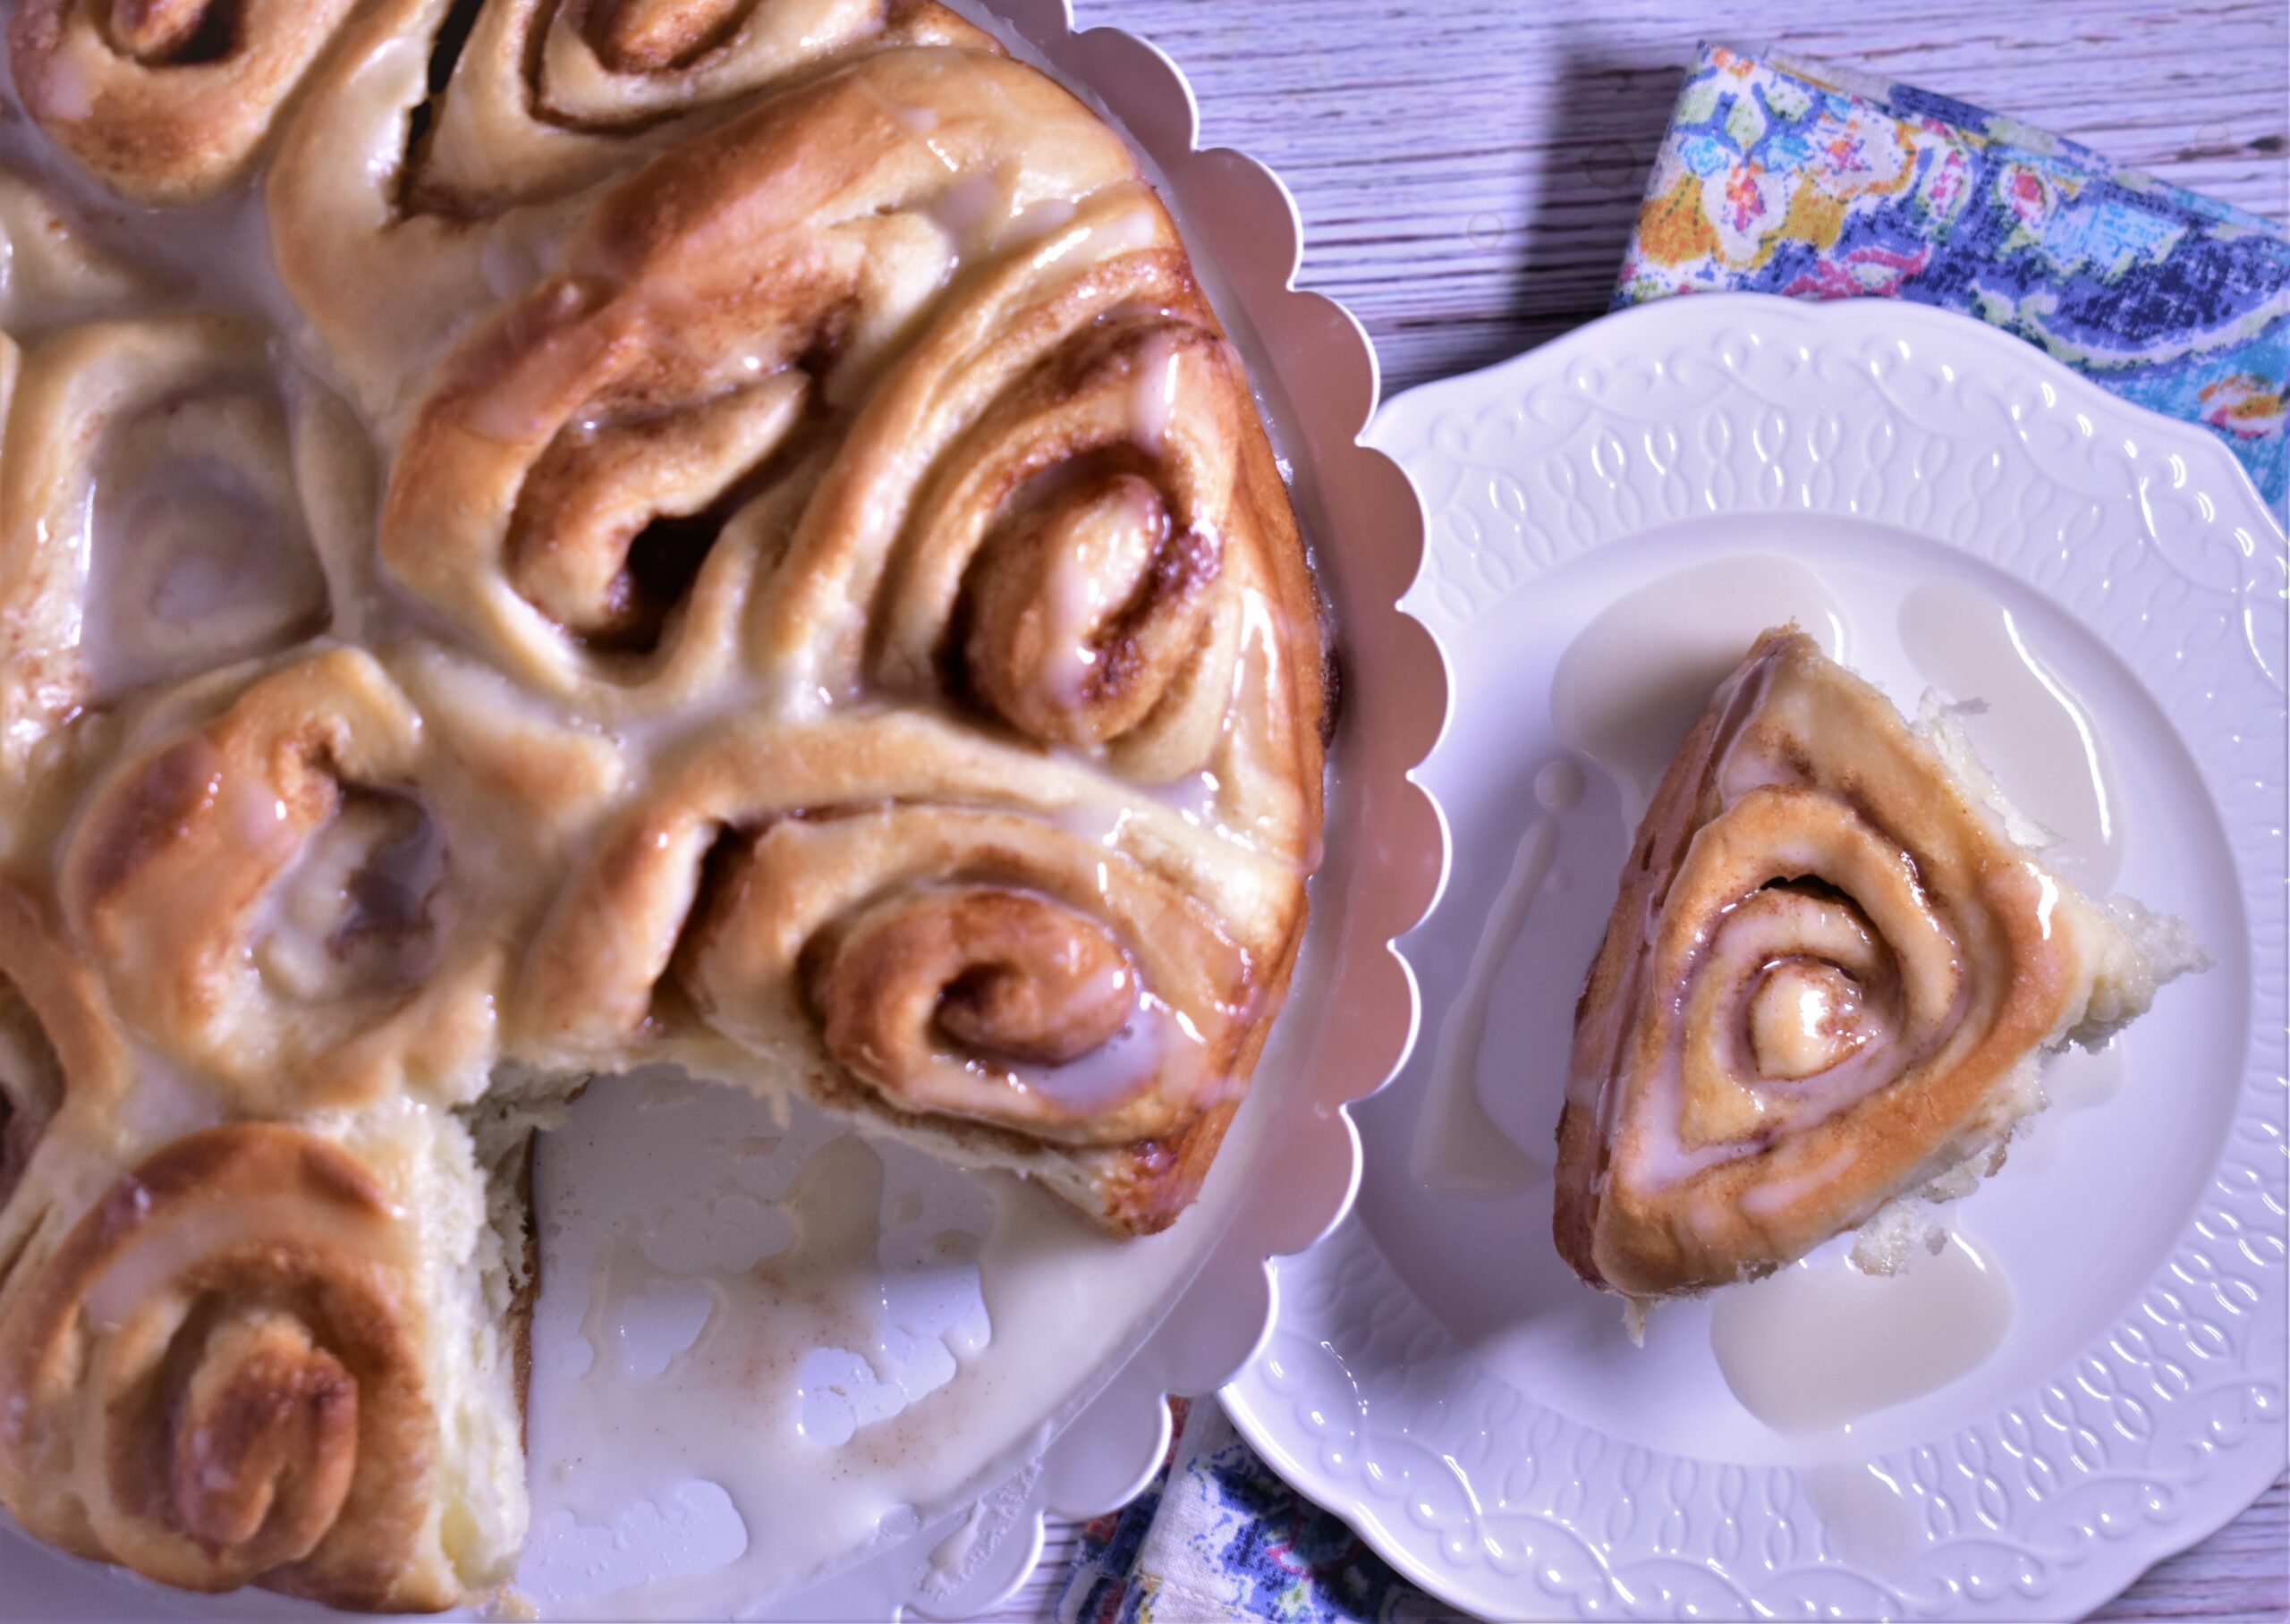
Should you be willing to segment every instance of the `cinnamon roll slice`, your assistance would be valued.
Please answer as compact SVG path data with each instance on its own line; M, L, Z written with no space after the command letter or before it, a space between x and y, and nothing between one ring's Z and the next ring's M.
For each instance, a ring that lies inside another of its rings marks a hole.
M26 110L55 143L123 197L147 204L182 205L211 198L243 176L279 116L356 0L20 0L9 22L8 44L14 80Z
M1556 1240L1584 1280L1639 1300L1698 1291L1771 1271L1900 1202L1855 1251L1861 1266L1885 1273L1904 1261L1921 1202L1960 1197L2000 1166L2014 1124L2041 1106L2040 1056L2070 1042L2096 1045L2148 1009L2160 983L2206 962L2183 926L2121 898L2099 903L2081 896L2014 841L2002 802L1949 717L1934 705L1913 729L1879 691L1825 656L1794 628L1766 632L1725 683L1671 765L1637 833L1607 933L1579 1004L1567 1099L1559 1127Z
M325 1137L287 1126L247 1123L206 1129L167 1143L93 1191L75 1222L25 1256L0 1332L0 1502L37 1537L183 1588L214 1592L250 1583L359 1610L440 1610L507 1577L525 1524L511 1288L496 1249L480 1246L486 1204L469 1138L450 1117L390 1107Z

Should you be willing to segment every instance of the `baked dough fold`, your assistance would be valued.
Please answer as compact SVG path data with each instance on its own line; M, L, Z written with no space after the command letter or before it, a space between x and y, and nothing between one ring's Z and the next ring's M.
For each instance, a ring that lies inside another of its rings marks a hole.
M26 109L53 140L120 195L146 204L177 205L203 201L243 178L277 121L356 0L19 0L9 23L8 44L14 80Z
M2096 1045L2148 1007L2159 981L2202 962L2180 927L2122 900L2104 906L2082 896L2008 834L2002 808L1944 712L1913 731L1879 692L1791 629L1767 631L1723 685L1671 764L1638 831L1607 935L1579 1003L1568 1095L1560 1125L1556 1230L1559 1248L1585 1280L1640 1299L1697 1291L1771 1271L1904 1197L1957 1196L2000 1164L2012 1127L2041 1104L2038 1056L2071 1040Z
M117 1562L183 1588L216 1592L249 1583L361 1610L437 1610L502 1577L514 1541L488 1548L445 1516L471 1468L492 1458L480 1425L445 1448L437 1293L454 1273L423 1258L454 1217L429 1184L435 1125L403 1118L394 1131L345 1143L283 1126L250 1123L202 1129L165 1144L101 1189L82 1216L10 1281L0 1339L0 1495L28 1531L71 1552ZM505 1367L487 1371L473 1343L454 1351L461 1383L506 1383ZM522 1497L512 1483L510 1529L522 1529Z
M1243 854L1171 809L1127 802L1086 768L992 743L929 717L894 714L788 727L760 723L713 737L602 833L537 938L516 1003L514 1045L567 1067L632 1052L681 1055L700 1071L737 1076L744 1067L708 1057L724 1042L768 1060L827 1108L861 1115L962 1161L1028 1170L1118 1232L1163 1228L1193 1198L1262 1037L1261 1011L1285 983L1301 921L1299 881L1285 859Z

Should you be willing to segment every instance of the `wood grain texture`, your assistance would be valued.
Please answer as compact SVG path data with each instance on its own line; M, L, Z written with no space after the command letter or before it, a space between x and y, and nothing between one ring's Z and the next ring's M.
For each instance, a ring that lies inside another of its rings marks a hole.
M1822 0L1603 0L1597 6L1534 0L1074 0L1078 21L1128 28L1161 46L1183 66L1199 97L1205 142L1239 148L1267 162L1295 192L1307 228L1302 282L1346 303L1376 340L1388 393L1505 358L1604 311L1647 170L1697 39L1777 48L1922 85L2072 137L2120 161L2279 221L2290 221L2290 8L2281 0L1900 0L1873 7ZM2277 1620L2290 1615L2290 1490L2278 1482L2245 1515L2196 1548L2162 1562L2097 1617L2108 1620ZM1077 1534L1055 1527L1035 1578L997 1618L1050 1619Z

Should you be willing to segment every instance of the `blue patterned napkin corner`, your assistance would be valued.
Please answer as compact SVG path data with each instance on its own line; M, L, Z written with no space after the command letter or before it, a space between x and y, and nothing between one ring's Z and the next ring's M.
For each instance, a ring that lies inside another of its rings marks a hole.
M1244 1624L1256 1620L1293 1620L1300 1624L1417 1624L1458 1618L1401 1578L1342 1523L1297 1493L1260 1461L1213 1400L1171 1400L1179 1420L1168 1462L1149 1489L1120 1511L1090 1523L1057 1608L1058 1624Z
M2016 334L2127 401L2211 429L2235 453L2269 503L2280 512L2290 480L2290 442L2285 438L2286 374L2290 374L2290 237L2271 222L2113 165L2089 148L1951 98L1774 55L1760 58L1705 45L1687 79L1654 167L1615 297L1616 309L1675 293L1728 290L1818 298L1892 296L1961 311Z

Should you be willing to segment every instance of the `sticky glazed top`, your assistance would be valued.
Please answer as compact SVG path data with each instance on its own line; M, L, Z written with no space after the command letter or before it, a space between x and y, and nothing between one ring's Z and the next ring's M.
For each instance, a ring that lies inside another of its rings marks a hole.
M0 1435L0 1500L44 1537L202 1589L257 1581L353 1606L437 1606L457 1595L449 1529L391 1475L445 1424L425 1351L440 1312L413 1264L402 1154L344 1150L405 1102L445 1112L654 1060L813 1101L965 1162L1026 1170L1116 1236L1166 1227L1195 1198L1285 992L1319 852L1328 698L1319 596L1250 383L1166 212L1123 138L1071 94L942 6L896 0L23 0L7 24L19 119L0 127L0 1383L23 1401ZM116 1397L98 1425L72 1373L115 1357ZM150 1253L139 1308L114 1260ZM280 1199L219 1218L265 1178Z

